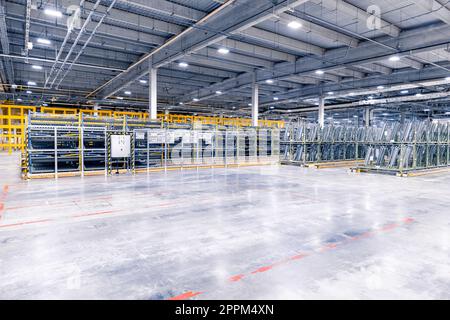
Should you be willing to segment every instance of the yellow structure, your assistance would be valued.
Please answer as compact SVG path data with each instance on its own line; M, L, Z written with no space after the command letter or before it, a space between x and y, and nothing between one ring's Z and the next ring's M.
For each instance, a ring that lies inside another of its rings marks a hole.
M39 107L15 105L0 105L0 150L6 150L10 153L14 150L24 150L26 120L29 112L38 112L57 115L77 115L81 116L86 115L104 117L124 118L125 117L137 119L148 119L149 115L147 112L134 112L124 111L102 110L67 108ZM222 125L240 127L251 126L251 119L243 118L235 118L213 117L172 114L163 114L161 113L156 116L161 122L176 123L201 123L207 125ZM266 120L259 120L259 126L265 127L280 128L284 128L284 121Z
M25 129L26 119L29 111L34 112L36 111L36 107L30 106L2 105L0 105L0 150L7 150L11 153L12 150L24 149L25 135Z

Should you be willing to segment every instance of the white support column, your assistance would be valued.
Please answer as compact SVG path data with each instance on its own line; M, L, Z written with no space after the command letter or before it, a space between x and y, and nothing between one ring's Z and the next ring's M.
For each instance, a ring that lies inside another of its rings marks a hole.
M156 68L152 68L151 64L150 66L149 73L149 112L150 120L156 120L157 118L157 70Z
M323 96L321 96L320 98L319 96L319 101L318 118L318 122L321 128L322 127L324 126L324 122L325 108L324 110L325 104L325 100Z
M258 125L259 102L259 86L256 82L256 80L254 77L252 88L252 126L257 127Z
M371 118L371 111L369 107L368 106L365 110L365 117L364 115L365 126L368 127L370 126Z

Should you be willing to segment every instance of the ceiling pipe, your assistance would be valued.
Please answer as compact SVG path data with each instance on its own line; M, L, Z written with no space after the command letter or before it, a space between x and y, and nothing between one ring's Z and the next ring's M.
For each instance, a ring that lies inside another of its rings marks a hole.
M0 57L8 57L13 59L24 60L28 59L27 60L43 62L48 63L57 63L61 64L63 62L54 60L41 58L32 57L28 57L28 58L20 56L8 54L0 54ZM86 68L98 69L102 70L115 71L120 72L126 70L124 69L114 68L95 65L76 63L74 63L74 66Z
M144 62L156 53L164 49L169 45L188 32L194 29L196 24L197 25L204 22L213 17L219 13L237 0L230 0L225 3L195 23L194 25L187 28L180 33L176 35L170 39L162 45L158 47L154 50L146 55L138 61L130 66L125 72L126 73L132 70L138 65ZM87 95L86 98L88 98L95 94L103 88L112 82L116 78L113 78Z
M106 17L109 13L117 1L118 0L113 0L108 8L101 18L100 20L94 28L89 37L85 42L83 46L80 50L77 55L74 59L69 65L64 73L56 86L58 90L60 85L72 68L74 64L79 58L83 53L85 49L92 39L103 22ZM56 79L58 75L54 78ZM62 65L60 68L62 69Z
M69 28L67 32L65 37L57 54L55 59L55 63L52 66L49 74L45 81L44 88L47 88L47 85L49 80L56 68L57 63L61 57L61 56L73 30L73 28ZM85 0L81 0L79 7L82 8L84 4Z
M54 84L60 73L63 69L69 58L72 54L83 34L85 33L87 25L91 22L92 17L94 13L97 9L101 2L101 0L97 0L93 8L90 12L83 25L81 29L73 43L63 62L63 64L59 67L58 71L52 81L50 85L50 89Z

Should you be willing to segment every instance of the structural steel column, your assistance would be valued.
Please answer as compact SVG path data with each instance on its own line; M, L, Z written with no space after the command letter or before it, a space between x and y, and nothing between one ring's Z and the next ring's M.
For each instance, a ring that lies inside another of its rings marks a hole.
M365 117L364 115L365 126L368 127L370 126L371 118L371 112L369 107L368 106L365 110Z
M325 105L325 101L322 95L320 98L319 96L319 101L318 118L318 122L321 128L322 127L324 126L324 122L325 108L324 110Z
M252 126L256 127L257 125L258 127L258 121L259 103L259 96L258 98L259 92L259 86L254 79L252 87Z
M149 73L149 110L150 120L156 120L157 118L157 70L156 68L152 68L151 64L150 66Z

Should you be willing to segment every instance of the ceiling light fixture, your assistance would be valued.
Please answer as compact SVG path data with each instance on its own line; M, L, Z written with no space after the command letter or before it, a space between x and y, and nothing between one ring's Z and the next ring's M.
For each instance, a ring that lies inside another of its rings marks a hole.
M42 66L38 65L32 65L32 68L36 70L42 70Z
M222 91L217 91L215 92L217 95L221 95L222 93Z
M389 61L396 62L396 61L400 61L401 58L398 56L391 56L389 59Z
M38 38L37 40L37 44L38 43L46 45L50 45L51 43L51 41L47 39L42 38Z
M273 100L278 101L280 99L277 97L273 97Z
M194 103L195 102L198 102L200 100L197 98L193 98Z
M142 79L138 81L142 84L147 84L147 80L144 80Z
M37 85L36 82L32 81L28 81L27 84L30 86L36 86Z
M298 29L302 27L302 24L296 21L292 21L290 22L286 25L290 28L294 29Z
M32 94L33 92L29 90L27 90L26 93L28 94Z
M216 51L218 51L218 53L223 54L228 54L230 52L229 49L225 48L220 48Z
M124 94L129 95L133 94L132 93L131 91L124 91Z
M48 8L44 10L44 13L47 15L55 17L62 17L62 12L59 11L55 9Z
M407 90L403 90L399 93L404 94L406 94L410 92Z
M189 64L185 62L181 62L177 65L179 65L179 67L186 68L190 65Z
M120 96L118 96L117 99L119 100L123 100L124 98Z
M268 79L264 81L269 84L273 84L274 82L275 81L271 79Z
M315 73L319 75L323 75L325 72L322 70L316 70Z
M384 86L381 86L381 85L376 88L379 90L385 89L384 88Z

